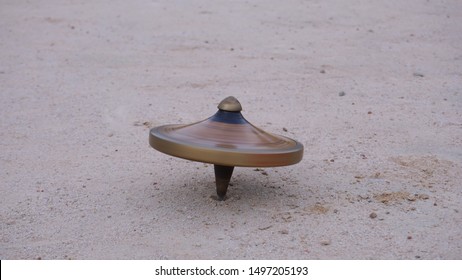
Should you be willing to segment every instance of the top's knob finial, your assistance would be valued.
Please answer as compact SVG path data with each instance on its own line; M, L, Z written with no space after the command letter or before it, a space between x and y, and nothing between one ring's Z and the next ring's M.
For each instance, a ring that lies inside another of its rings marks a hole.
M231 96L229 96L221 101L218 106L218 109L225 111L234 112L240 112L242 109L242 107L240 103L235 97Z

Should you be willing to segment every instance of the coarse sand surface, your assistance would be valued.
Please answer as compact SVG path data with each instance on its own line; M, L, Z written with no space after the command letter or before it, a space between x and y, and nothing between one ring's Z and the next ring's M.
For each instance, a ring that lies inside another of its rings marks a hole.
M94 1L48 0L40 1L0 0L0 259L462 259L462 1L386 0L191 1L109 0ZM213 165L174 158L152 149L148 143L149 129L158 125L200 121L215 113L217 104L230 94L240 100L245 118L263 130L296 139L304 145L304 159L297 165L275 168L235 168L226 201L215 201Z

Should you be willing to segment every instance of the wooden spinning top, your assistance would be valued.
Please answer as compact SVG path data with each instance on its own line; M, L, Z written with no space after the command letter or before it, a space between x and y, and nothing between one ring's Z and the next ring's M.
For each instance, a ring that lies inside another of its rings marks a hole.
M155 149L166 154L190 160L214 164L217 193L219 199L224 200L230 179L235 166L248 167L271 167L291 165L300 162L303 156L303 145L295 140L285 137L268 133L254 126L245 119L240 112L242 108L238 100L234 97L230 96L221 101L216 114L202 121L187 125L165 125L151 129L149 137L149 143Z

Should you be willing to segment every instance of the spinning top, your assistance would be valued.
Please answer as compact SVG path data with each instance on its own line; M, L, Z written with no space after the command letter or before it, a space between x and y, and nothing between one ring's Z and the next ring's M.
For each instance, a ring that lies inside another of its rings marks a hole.
M246 120L240 112L242 108L238 100L231 96L224 99L218 106L218 111L211 117L202 121L187 125L165 125L151 129L149 137L149 143L155 149L166 154L190 160L214 164L217 194L219 199L223 200L226 194L230 179L235 166L248 167L271 167L291 165L300 162L303 156L303 145L295 140L285 137L268 133L254 126Z

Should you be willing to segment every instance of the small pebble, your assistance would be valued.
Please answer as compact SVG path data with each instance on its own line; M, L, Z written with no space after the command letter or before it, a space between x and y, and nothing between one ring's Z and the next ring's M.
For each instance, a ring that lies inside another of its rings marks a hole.
M266 230L272 227L272 225L269 225L269 226L257 228L260 230Z
M414 75L412 76L419 77L423 77L425 76L421 73L416 72L412 74Z
M327 72L323 69L319 71L321 72L319 73L325 74Z
M326 246L331 244L331 241L329 240L323 240L322 242L321 240L321 245Z
M425 200L429 199L429 195L425 194L420 194L419 197L420 199Z
M340 93L339 91L339 96L344 96L347 94L343 91L341 91Z
M287 229L286 231L285 229L278 232L281 234L288 234L289 233Z
M407 236L407 239L410 240L412 239L412 236Z
M377 214L374 212L373 212L368 216L373 219L377 217Z
M287 128L283 127L283 131L286 132L288 131Z

